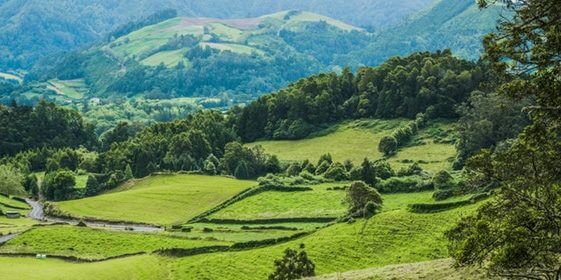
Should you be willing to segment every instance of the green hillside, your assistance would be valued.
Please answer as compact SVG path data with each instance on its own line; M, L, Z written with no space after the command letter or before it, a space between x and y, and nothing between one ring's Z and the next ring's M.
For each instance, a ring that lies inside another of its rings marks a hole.
M298 161L309 160L314 162L323 154L331 154L334 160L341 162L349 159L358 165L366 157L372 160L383 159L384 155L377 150L381 138L390 134L392 130L407 122L406 120L370 120L364 119L341 123L300 140L283 140L261 141L248 144L248 146L262 146L267 152L278 155L279 159L287 161ZM444 169L451 169L452 160L457 153L453 142L453 124L446 121L435 123L422 130L411 140L409 145L402 148L394 156L387 158L394 169L398 170L416 161L426 170L434 172Z
M130 182L108 193L85 199L61 202L55 205L64 213L77 217L85 217L116 221L124 221L164 225L185 221L219 204L235 194L255 185L254 181L244 181L219 177L213 177L193 175L177 175L173 176L161 175Z

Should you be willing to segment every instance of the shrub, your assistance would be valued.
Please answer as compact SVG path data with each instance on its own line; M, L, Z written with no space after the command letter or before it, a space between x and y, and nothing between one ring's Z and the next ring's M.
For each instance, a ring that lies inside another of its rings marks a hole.
M387 179L391 177L395 176L395 173L388 162L384 160L380 160L382 161L377 161L374 165L375 172L376 176L383 179Z
M412 192L417 192L421 191L430 190L434 188L431 182L427 182L418 177L392 177L388 179L380 182L376 186L379 191L383 193L389 193Z
M270 280L286 280L299 279L307 277L315 276L315 264L308 258L307 254L304 250L304 245L301 243L299 252L295 250L288 248L285 250L283 259L275 260L275 271L267 278Z
M438 190L433 193L433 199L437 201L439 201L447 199L453 196L454 195L454 191L452 190Z
M324 177L330 179L334 180L339 181L347 180L348 178L346 171L343 165L339 163L333 163L327 171L325 172Z
M385 155L388 156L395 154L397 151L398 143L395 137L391 136L384 136L380 141L378 148L379 151Z
M433 183L435 188L440 189L446 189L451 187L454 185L453 178L446 170L441 170L435 174L432 180Z
M349 214L352 216L359 217L366 216L367 212L365 210L368 210L372 214L376 212L381 206L383 202L381 196L376 189L370 187L361 181L354 181L351 185L347 190L347 194L345 199L349 206ZM372 202L372 205L369 205L367 209L367 205ZM374 207L371 210L370 207Z

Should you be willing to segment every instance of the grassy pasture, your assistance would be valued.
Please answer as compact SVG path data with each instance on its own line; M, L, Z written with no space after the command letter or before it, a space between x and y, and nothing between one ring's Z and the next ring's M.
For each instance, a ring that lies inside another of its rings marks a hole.
M142 255L132 257L116 259L101 262L89 263L76 263L53 259L38 260L33 258L15 257L0 257L0 275L8 276L9 279L18 280L40 279L43 280L76 279L85 280L110 279L167 279L169 274L166 263L161 258L150 255Z
M11 240L0 248L0 252L5 253L29 253L34 254L38 253L50 255L63 256L70 256L90 260L98 260L122 255L146 252L151 252L158 249L169 248L192 248L219 245L229 245L229 243L217 241L193 240L157 234L152 234L121 232L98 229L85 228L73 226L47 226L34 228Z
M351 224L337 224L320 230L308 236L289 242L265 248L239 252L214 253L183 258L173 264L173 277L179 279L264 279L273 270L273 261L281 256L284 249L288 247L297 248L299 244L304 243L309 256L316 263L316 273L323 274L373 267L381 267L392 264L399 264L439 259L447 257L446 242L443 233L448 229L463 215L474 212L478 205L472 205L443 212L431 214L417 214L411 213L404 209L383 212L373 217L367 222L360 220Z
M345 193L341 191L326 190L329 187L345 185L342 183L328 183L312 186L314 191L294 192L282 192L272 191L264 192L254 196L249 197L230 206L210 216L210 218L221 219L229 219L252 220L282 218L321 217L332 217L336 218L345 214L346 210L346 206L343 202Z
M254 181L247 181L215 176L176 174L178 175L167 175L151 176L143 179L130 182L108 193L93 197L56 203L62 210L76 217L85 217L116 221L125 221L165 225L184 222L201 213L218 205L232 196L256 184Z
M347 159L351 160L356 164L360 164L365 157L374 160L383 158L383 154L378 151L378 144L382 137L390 134L392 130L407 120L356 120L341 123L304 139L297 140L265 141L260 141L248 144L249 147L260 145L269 153L277 155L282 161L301 161L307 159L316 162L322 154L330 153L336 161L342 162ZM419 162L423 169L434 172L444 169L451 169L451 160L456 154L455 146L449 142L435 141L441 138L435 131L443 134L448 133L452 124L445 122L433 124L422 130L411 141L411 145L401 148L396 155L387 159L395 170L411 165L411 162Z
M13 80L18 81L16 82L21 83L23 82L23 78L17 75L11 73L1 72L0 73L0 79Z
M177 50L165 51L159 52L141 61L142 64L150 66L157 66L163 63L167 67L171 68L177 66L181 61L187 66L189 61L183 56L186 50L187 49L179 49Z
M381 158L383 156L378 150L378 143L383 136L387 135L395 128L405 121L403 120L357 120L342 123L320 132L308 138L299 140L265 141L261 141L248 144L250 146L261 145L269 153L277 155L281 160L290 161L300 161L308 159L315 163L321 155L330 153L335 161L343 162L344 160L349 159L356 163L360 163L366 157L373 160Z
M28 229L32 226L38 223L38 222L28 218L10 219L9 219L4 216L0 216L0 235L5 235L13 233L21 232Z
M111 51L119 57L124 58L129 57L134 55L138 57L167 43L169 39L176 35L185 35L189 34L198 35L202 35L203 31L203 26L181 26L181 18L173 18L157 24L148 26L119 38L113 43L110 46Z
M73 99L79 99L84 97L88 90L86 85L83 79L69 80L62 80L54 79L48 81L47 88L56 92L57 94L66 96Z
M174 233L174 234L191 238L199 238L207 240L218 240L232 242L245 242L249 241L271 239L293 235L300 232L313 230L324 225L321 223L280 223L261 225L224 224L199 223L184 225L192 227L191 232L185 233ZM278 226L295 229L295 230L271 228ZM259 228L260 226L268 227L267 229ZM243 225L250 228L242 229ZM205 231L204 229L212 229L212 231Z
M361 29L356 27L334 19L321 15L313 13L307 12L298 12L294 15L291 16L289 20L284 19L288 13L291 13L291 11L285 11L267 15L263 16L263 18L271 18L279 20L286 21L287 26L294 26L300 23L305 22L318 22L323 21L330 25L331 25L346 31L361 30Z
M230 51L236 53L249 55L255 52L256 53L260 55L264 55L264 52L258 49L248 46L238 44L226 43L218 43L202 42L204 43L200 43L200 46L204 48L204 47L208 47L216 49L222 51Z
M19 201L0 195L0 205L3 206L8 207L19 208L30 209L30 206L27 204L23 202Z

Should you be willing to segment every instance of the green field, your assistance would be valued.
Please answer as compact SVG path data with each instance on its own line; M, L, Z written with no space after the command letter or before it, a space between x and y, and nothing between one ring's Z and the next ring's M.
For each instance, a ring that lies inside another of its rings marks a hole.
M383 154L378 151L378 144L382 137L390 134L392 130L405 122L405 120L356 120L339 124L318 133L308 138L299 140L265 141L258 141L247 145L251 147L261 145L269 153L277 155L283 161L302 161L308 159L315 163L321 155L330 153L335 161L343 162L348 159L359 165L365 157L374 160L383 158ZM419 162L422 168L428 171L436 172L442 169L450 169L456 150L454 144L450 142L444 143L437 141L438 137L432 133L436 130L446 133L452 125L449 121L440 123L431 124L428 128L421 130L418 135L411 140L411 144L400 149L396 155L389 158L389 162L396 171L403 167L409 166L413 162Z
M24 231L28 229L32 226L38 223L37 221L27 218L11 219L9 219L3 216L0 216L0 235L5 235Z
M0 73L0 79L13 80L18 81L16 82L21 83L23 82L23 78L17 75L11 73L1 72Z
M150 66L157 66L162 64L169 68L177 66L182 61L186 67L189 62L184 56L186 49L179 49L177 50L165 51L159 52L141 61L142 64Z
M288 247L296 248L303 242L309 255L316 265L316 271L318 275L368 268L368 277L375 277L395 270L384 266L442 259L448 257L443 233L448 229L462 216L473 212L479 205L472 205L443 212L428 214L415 214L406 210L408 203L432 202L432 192L383 195L384 207L380 213L367 221L359 220L353 223L341 223L322 228L321 224L288 223L283 225L308 231L319 229L310 235L289 242L262 248L243 251L205 254L179 258L166 258L147 255L100 262L93 264L75 264L52 260L42 261L52 265L48 268L39 264L34 267L35 274L26 279L50 279L59 275L71 277L96 268L113 272L112 277L124 276L128 267L143 267L137 272L139 279L152 279L163 274L162 279L263 279L272 271L273 261L282 255L282 251ZM100 258L133 252L148 251L167 246L198 246L200 241L154 235L103 231L66 226L35 229L9 242L1 251L34 252L39 251L93 258ZM241 225L200 224L192 224L192 233L169 233L165 235L197 237L206 240L248 241L287 236L288 231L241 229ZM13 271L18 271L29 265L41 262L28 258L0 258L1 267L14 263ZM135 190L136 185L123 187L114 194ZM430 275L436 271L425 268L419 268L421 272ZM212 232L203 233L203 228L213 228ZM154 275L146 276L149 271L153 271ZM318 200L308 200L308 204ZM195 242L185 244L181 242ZM0 274L4 272L0 267Z
M83 79L69 80L60 80L54 79L48 81L47 88L54 91L60 95L66 96L73 99L79 99L84 97L88 90L84 80Z
M24 202L23 202L6 197L7 196L0 195L0 206L8 207L13 208L19 208L30 209L30 206Z
M269 153L277 155L281 160L292 161L296 160L300 161L308 159L315 163L321 155L330 153L335 161L343 162L344 160L349 159L356 163L360 163L366 156L370 159L377 159L383 156L378 150L378 144L381 138L391 132L391 130L397 127L405 121L402 120L359 120L341 123L326 130L319 132L317 137L312 136L308 138L300 140L266 141L255 142L248 145L253 146L260 145Z
M264 55L264 52L258 49L252 47L239 44L223 43L210 43L206 42L199 45L202 47L208 47L222 51L230 51L236 53L249 55L253 53L256 53L260 55Z
M37 260L33 258L13 257L0 257L0 275L9 276L8 279L19 280L39 279L44 280L76 279L85 280L112 279L164 279L168 278L169 272L166 263L156 256L146 255L132 257L116 259L102 262L90 263L78 263L68 262L56 259Z
M135 253L147 253L152 252L158 249L173 248L192 248L219 245L229 245L229 243L217 241L193 240L157 234L148 234L110 231L99 229L95 229L72 226L45 226L34 228L11 240L0 248L0 253L18 253L43 254L59 256L71 256L86 260L98 260Z
M373 267L380 267L392 264L409 263L443 258L447 257L446 240L443 233L453 225L461 216L474 211L478 205L474 205L452 210L433 214L414 214L402 209L380 213L369 220L365 226L365 221L360 220L352 224L337 224L318 231L311 235L286 243L261 249L256 249L248 251L209 254L183 258L174 263L174 279L264 279L272 270L274 260L282 256L282 251L288 247L297 248L299 244L304 243L309 256L316 263L316 273L323 274Z
M303 22L318 22L322 21L328 24L336 27L343 30L348 31L356 30L357 31L362 30L356 27L334 19L328 17L313 13L307 12L296 12L296 14L290 17L290 19L286 23L286 27L293 27ZM286 21L285 17L286 17L288 13L294 13L294 11L284 11L273 14L263 16L263 18L274 18L274 19Z
M316 217L331 217L335 218L345 215L347 207L343 202L345 194L343 191L326 190L329 187L345 185L342 183L328 183L315 186L313 186L313 191L295 192L289 192L267 191L254 196L249 197L226 208L210 216L210 218L223 219L257 220L262 219L289 218Z
M77 217L83 217L116 221L125 221L163 225L185 222L199 214L214 207L243 190L256 185L255 181L247 181L215 176L187 175L158 175L128 183L108 193L93 197L56 203L62 211Z

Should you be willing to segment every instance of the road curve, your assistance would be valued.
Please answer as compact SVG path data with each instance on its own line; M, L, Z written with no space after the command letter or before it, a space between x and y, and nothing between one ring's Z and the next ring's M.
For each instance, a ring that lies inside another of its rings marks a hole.
M164 230L163 228L154 226L132 224L118 223L95 222L91 222L83 221L88 227L105 228L116 230L128 231L145 232L160 232ZM59 223L66 223L76 225L81 221L77 219L57 218L49 217L44 214L43 206L40 202L27 198L26 197L26 201L33 209L29 212L28 217L38 221Z
M8 235L0 236L0 244L2 244L18 236L20 234L10 234Z

